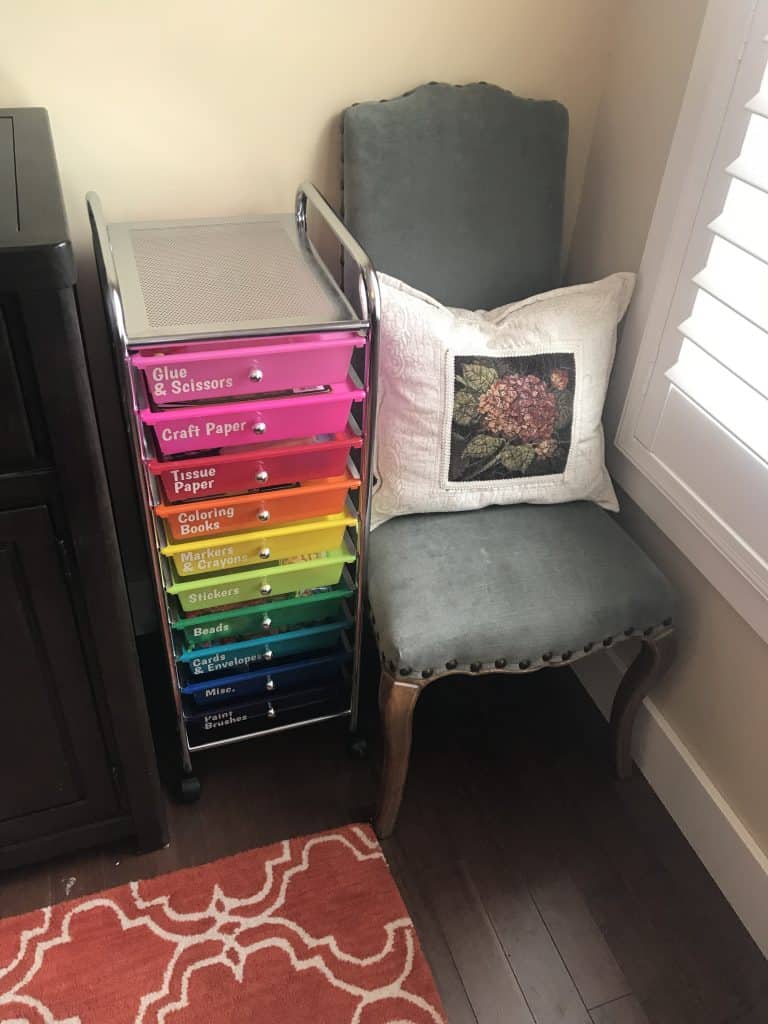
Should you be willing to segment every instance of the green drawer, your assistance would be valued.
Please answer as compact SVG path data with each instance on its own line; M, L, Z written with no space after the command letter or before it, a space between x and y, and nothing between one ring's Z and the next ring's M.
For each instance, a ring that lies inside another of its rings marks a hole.
M172 627L183 636L186 646L192 648L218 643L231 643L259 636L272 635L306 625L316 624L339 618L342 613L344 601L354 593L353 587L343 582L331 590L308 595L273 601L267 600L260 604L209 614L176 618Z
M166 589L177 597L184 611L218 608L284 595L299 595L307 591L336 586L340 580L344 565L355 561L356 554L349 544L342 548L315 558L279 563L257 569L247 569L232 573L181 581L168 566L172 580Z

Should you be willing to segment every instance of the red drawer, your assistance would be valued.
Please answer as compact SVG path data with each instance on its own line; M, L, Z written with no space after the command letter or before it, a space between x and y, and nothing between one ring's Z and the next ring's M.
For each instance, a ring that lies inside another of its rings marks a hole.
M275 445L252 447L235 453L213 454L190 459L152 460L148 465L150 472L160 480L166 501L172 503L246 492L303 481L339 476L344 474L350 450L362 446L362 439L351 430L324 438L307 438Z

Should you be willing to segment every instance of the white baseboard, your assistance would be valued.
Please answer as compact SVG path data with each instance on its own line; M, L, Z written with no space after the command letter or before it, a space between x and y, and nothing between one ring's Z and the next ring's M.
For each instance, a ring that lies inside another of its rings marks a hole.
M637 717L633 742L633 753L636 763L763 953L768 957L768 859L651 698L647 698ZM620 679L633 654L632 645L627 644L581 660L573 666L581 682L603 714L608 717L612 700Z

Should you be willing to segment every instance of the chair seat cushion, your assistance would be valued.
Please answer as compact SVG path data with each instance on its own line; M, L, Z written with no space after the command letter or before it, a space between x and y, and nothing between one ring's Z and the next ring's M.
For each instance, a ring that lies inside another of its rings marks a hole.
M528 669L573 658L601 644L668 625L676 610L676 597L667 580L609 513L586 501L558 505L495 507L464 512L404 516L385 523L372 533L369 543L368 594L379 648L389 670L400 675L431 675L454 669Z

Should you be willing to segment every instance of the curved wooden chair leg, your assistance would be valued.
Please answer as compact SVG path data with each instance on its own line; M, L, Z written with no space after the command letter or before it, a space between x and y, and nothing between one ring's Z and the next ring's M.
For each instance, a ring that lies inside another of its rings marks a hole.
M631 748L633 729L637 713L644 698L666 670L673 659L675 651L676 636L673 630L651 639L643 639L640 651L626 672L614 697L610 719L610 728L615 774L621 780L629 778L632 772L632 759Z
M394 679L388 672L382 670L379 689L379 701L384 733L384 757L374 827L380 838L387 838L393 831L399 811L408 770L411 746L413 713L422 687L418 684Z

